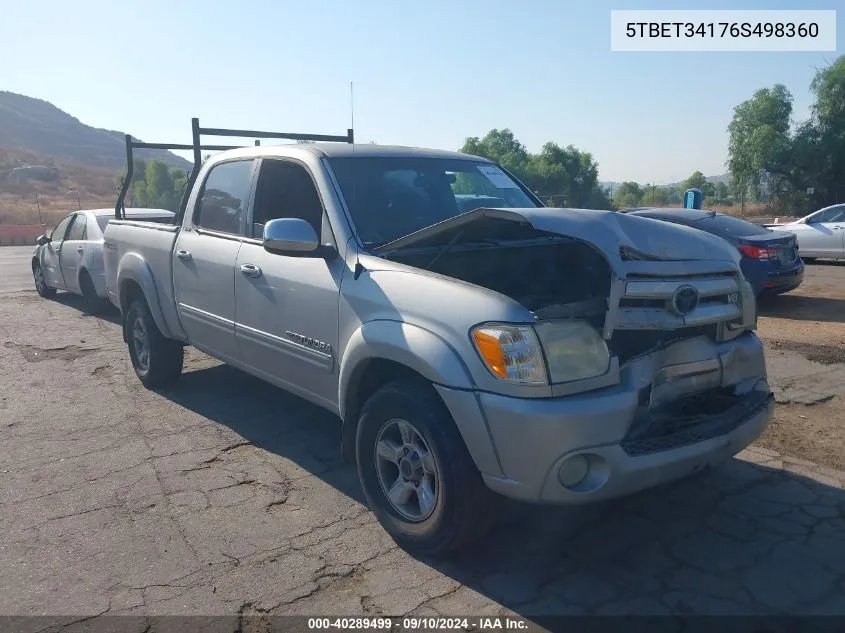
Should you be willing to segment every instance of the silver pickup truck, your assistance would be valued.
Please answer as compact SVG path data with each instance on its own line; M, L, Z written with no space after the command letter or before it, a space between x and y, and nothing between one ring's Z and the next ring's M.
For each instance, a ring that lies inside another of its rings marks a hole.
M306 143L233 149L214 155L201 166L183 203L180 226L114 219L105 232L108 295L121 312L124 336L136 375L149 389L174 382L181 372L186 344L330 410L342 419L342 454L356 465L365 497L383 526L403 548L422 553L443 554L477 537L493 513L495 493L530 502L572 504L609 499L693 474L730 458L762 434L773 407L761 343L755 334L757 304L740 271L736 251L720 238L689 228L608 211L547 208L508 172L486 159L452 152L340 143Z

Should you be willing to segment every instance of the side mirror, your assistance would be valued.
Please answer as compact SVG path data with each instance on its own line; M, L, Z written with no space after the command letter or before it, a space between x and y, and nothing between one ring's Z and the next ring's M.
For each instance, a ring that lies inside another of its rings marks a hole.
M320 244L319 239L311 224L300 218L282 218L271 220L265 224L263 235L263 247L269 252L280 255L306 257L325 258L331 253L335 252L331 246L324 246Z
M43 246L51 242L51 237L46 234L42 234L44 235L39 236L36 241L37 245L42 246Z

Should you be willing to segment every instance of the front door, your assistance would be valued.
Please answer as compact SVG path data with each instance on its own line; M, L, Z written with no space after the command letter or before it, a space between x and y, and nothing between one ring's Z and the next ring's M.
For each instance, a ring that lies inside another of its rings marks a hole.
M80 292L79 271L84 252L84 244L87 237L87 219L85 213L76 213L74 216L62 247L61 267L66 289L76 292Z
M234 326L235 320L235 265L244 232L245 211L250 190L253 160L235 160L218 164L209 171L195 204L192 218L179 233L173 255L174 289L180 321L192 345L224 361L234 361L238 357Z
M337 380L338 307L341 278L345 264L340 257L330 261L320 258L282 256L265 251L260 240L264 223L275 218L301 218L311 223L323 244L335 243L317 189L307 168L297 162L265 158L261 163L250 221L253 239L245 240L238 255L235 278L237 313L236 335L242 362L269 380L311 400L331 407L337 402Z
M50 235L51 241L45 245L42 251L42 265L46 283L53 288L65 288L65 283L61 268L61 258L63 245L68 229L75 214L71 214L63 219L59 223L53 230Z

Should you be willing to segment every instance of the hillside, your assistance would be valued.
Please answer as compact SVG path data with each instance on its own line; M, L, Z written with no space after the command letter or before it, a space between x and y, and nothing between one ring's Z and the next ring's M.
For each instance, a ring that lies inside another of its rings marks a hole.
M125 162L125 145L123 132L95 128L84 124L74 117L46 101L10 92L0 91L0 147L17 149L65 160L77 164L115 171L123 169ZM147 159L158 158L170 166L188 170L192 166L190 162L169 152L158 150L139 150L135 156Z
M53 220L78 206L85 208L109 207L114 205L116 193L116 177L120 170L93 167L26 151L0 147L0 224L27 224ZM28 177L19 177L22 172Z

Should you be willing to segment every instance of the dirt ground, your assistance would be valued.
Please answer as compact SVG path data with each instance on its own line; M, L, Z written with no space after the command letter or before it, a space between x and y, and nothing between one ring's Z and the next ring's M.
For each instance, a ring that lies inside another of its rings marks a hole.
M819 261L808 264L804 283L797 289L787 294L763 299L759 305L759 333L766 345L768 359L798 354L808 360L826 366L839 365L845 369L845 262ZM837 468L845 468L845 409L842 398L836 396L816 402L797 403L781 401L776 409L773 422L758 444L777 451Z

